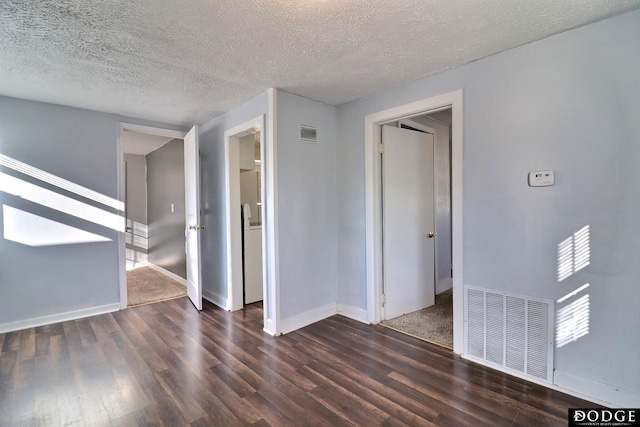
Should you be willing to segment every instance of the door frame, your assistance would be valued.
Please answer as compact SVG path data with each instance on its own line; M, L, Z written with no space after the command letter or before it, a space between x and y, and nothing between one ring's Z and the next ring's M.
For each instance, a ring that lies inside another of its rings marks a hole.
M382 308L379 299L382 287L382 231L381 198L381 171L379 157L380 125L422 114L427 114L450 108L452 109L451 172L451 204L453 291L453 351L459 354L463 353L463 280L462 225L463 143L463 90L457 90L367 115L364 120L365 150L365 204L367 319L371 324L380 322L382 315Z
M164 128L141 125L123 122L118 122L117 147L117 155L118 161L117 176L118 200L125 204L125 191L124 150L124 130L162 137L170 137L176 139L182 139L186 136L187 132L173 130ZM125 229L118 231L118 253L119 279L120 309L126 309L128 304L127 297L126 262L126 248ZM126 218L123 219L124 227L126 227ZM125 211L120 212L124 217Z
M224 135L225 219L226 264L227 273L226 278L227 297L225 309L232 311L240 310L244 307L243 294L243 286L241 213L239 139L238 134L249 131L260 130L261 183L262 219L262 243L263 325L263 330L272 335L278 335L278 322L277 249L277 238L275 198L276 179L275 168L275 120L270 113L268 125L267 118L264 114L225 130ZM275 94L270 94L270 102L274 102Z
M225 237L227 258L226 262L227 272L227 291L226 310L235 311L244 308L243 289L242 240L240 173L240 136L236 136L246 132L260 132L260 144L261 160L263 150L265 134L264 129L264 114L227 130L224 133L225 203ZM263 298L265 297L264 288L264 255L263 258ZM262 227L263 249L264 247L264 227ZM262 185L261 186L261 201L263 196ZM261 167L261 182L263 182L262 171Z

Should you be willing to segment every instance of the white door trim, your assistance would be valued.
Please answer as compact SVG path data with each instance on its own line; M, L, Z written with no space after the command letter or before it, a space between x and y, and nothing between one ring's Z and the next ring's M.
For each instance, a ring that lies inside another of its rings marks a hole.
M266 123L264 114L224 131L225 204L225 227L227 282L227 310L235 311L243 308L242 283L241 223L240 210L240 180L239 137L234 136L249 130L260 130L261 174L261 194L263 218L262 235L262 243L264 330L273 335L277 335L277 269L275 247L275 226L275 155L273 123L269 120L269 126L265 127Z
M178 131L156 127L147 126L122 122L118 122L117 147L117 156L118 160L117 173L117 178L118 200L125 204L125 182L124 159L124 130L157 136L170 137L178 139L184 139L186 132ZM119 231L118 236L118 258L120 309L126 309L128 304L127 297L126 266L126 254L125 229ZM125 213L124 210L119 213L124 217ZM123 224L126 224L126 218L123 218Z
M378 298L381 288L381 230L380 169L378 147L380 140L379 126L387 122L395 121L420 114L451 108L452 112L451 175L452 195L451 203L452 215L452 255L453 277L453 312L454 352L460 354L463 350L463 302L462 203L463 155L463 93L461 89L364 116L365 118L365 199L366 221L366 273L367 295L367 320L372 323L378 323L381 319L381 308Z
M268 91L268 112L267 135L266 143L261 146L262 166L262 177L263 227L263 262L264 294L267 299L263 302L264 312L264 331L272 335L277 335L281 333L280 310L279 263L278 196L277 190L278 180L277 155L277 89L271 87Z
M260 131L260 145L262 150L264 135L264 114L225 131L224 136L225 200L225 217L227 285L227 310L235 311L243 308L243 284L241 214L240 171L240 147L238 134L249 131Z

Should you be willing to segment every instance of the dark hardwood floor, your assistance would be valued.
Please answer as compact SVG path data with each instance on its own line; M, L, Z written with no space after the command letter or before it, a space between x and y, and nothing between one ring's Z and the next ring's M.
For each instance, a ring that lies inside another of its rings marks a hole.
M67 426L135 425L196 426L343 426L421 426L566 426L568 407L593 407L594 405L461 359L449 351L380 326L368 326L338 315L276 339L262 332L262 308L255 305L242 312L228 313L206 303L201 315L184 298L99 316L0 335L0 425Z

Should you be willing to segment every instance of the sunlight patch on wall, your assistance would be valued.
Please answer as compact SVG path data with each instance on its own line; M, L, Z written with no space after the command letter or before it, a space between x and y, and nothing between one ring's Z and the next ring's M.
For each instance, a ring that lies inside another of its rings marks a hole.
M558 246L558 256L557 281L560 282L566 279L590 264L590 226L588 225L573 234L573 235L561 242Z
M34 247L101 242L111 241L111 239L64 224L29 213L3 204L3 220L4 238L14 242Z
M128 271L143 267L148 265L148 254L134 249L127 248L125 251L126 259L126 271Z
M140 249L148 250L148 226L144 224L134 221L127 219L127 226L125 234L125 243L136 247Z
M85 203L41 187L10 175L0 172L0 191L4 192L41 205L94 223L117 231L124 231L124 218L118 214L112 213Z
M148 229L149 229L148 225L129 219L126 220L127 226L125 234L126 252L126 270L128 271L148 265Z
M560 308L557 312L556 346L559 348L576 341L589 333L590 302L588 293L564 307ZM562 302L587 288L590 284L586 284L577 290L567 296L560 299L556 302Z

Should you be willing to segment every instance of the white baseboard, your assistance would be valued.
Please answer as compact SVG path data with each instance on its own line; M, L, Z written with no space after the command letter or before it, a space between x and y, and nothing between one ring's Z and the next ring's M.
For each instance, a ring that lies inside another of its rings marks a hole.
M640 394L583 378L559 371L554 371L554 383L560 391L609 407L630 408L636 408L640 407Z
M0 324L0 333L5 333L25 329L79 319L112 312L120 310L120 302L116 303L76 310L60 313L22 320Z
M187 286L187 280L174 273L171 272L162 267L158 266L154 264L148 263L148 267L168 277L169 277L185 286Z
M337 303L330 303L325 305L300 314L280 321L281 326L279 331L283 334L285 334L319 321L331 316L337 314Z
M224 310L230 311L230 307L229 300L207 289L203 288L202 291L203 298Z
M363 323L367 324L371 323L367 319L367 311L363 309L356 307L344 304L338 304L337 309L337 314L344 316Z
M263 331L273 336L276 336L277 334L276 328L275 328L273 320L270 319L266 321L263 328Z

